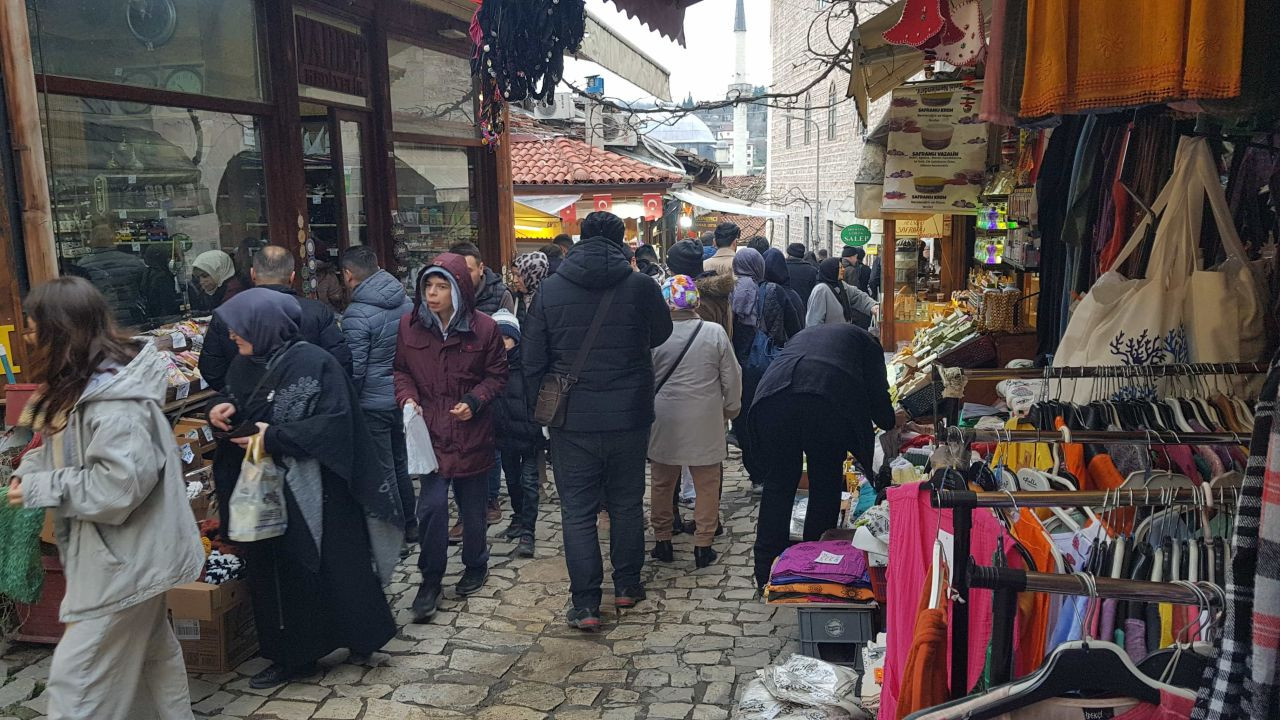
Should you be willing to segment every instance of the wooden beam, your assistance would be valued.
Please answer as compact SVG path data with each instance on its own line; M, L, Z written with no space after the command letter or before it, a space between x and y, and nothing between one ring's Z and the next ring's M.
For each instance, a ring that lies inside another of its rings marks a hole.
M495 152L498 207L497 217L501 258L504 265L514 256L516 247L513 185L511 159L511 144L509 126L509 111L504 108L504 128Z
M883 238L881 248L881 266L882 270L881 291L881 310L882 318L880 327L881 343L886 352L897 353L895 306L897 285L895 275L896 231L896 220L886 218L883 222Z
M28 276L32 286L58 276L57 255L53 231L50 192L40 121L39 103L24 0L0 0L0 72L4 73L6 98L9 111L9 122L19 179L18 186Z

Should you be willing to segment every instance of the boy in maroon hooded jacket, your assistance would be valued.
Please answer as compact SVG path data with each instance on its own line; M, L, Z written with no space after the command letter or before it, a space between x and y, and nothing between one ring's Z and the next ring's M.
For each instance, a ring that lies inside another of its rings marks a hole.
M465 570L455 590L462 597L479 591L488 577L488 551L486 535L487 475L495 460L494 416L490 404L501 396L508 377L505 348L496 322L474 309L475 290L463 257L445 252L419 274L413 311L401 319L394 370L397 404L415 406L425 419L440 470L422 479L417 511L420 534L419 566L424 579L412 606L415 622L427 622L437 609L447 562L449 516L447 502L448 487L452 482L464 529L462 555Z

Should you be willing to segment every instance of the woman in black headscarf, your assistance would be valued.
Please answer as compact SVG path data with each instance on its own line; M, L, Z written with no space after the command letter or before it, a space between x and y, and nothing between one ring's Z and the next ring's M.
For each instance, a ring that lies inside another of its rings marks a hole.
M875 313L876 303L871 297L856 287L844 282L841 276L841 260L837 258L828 258L819 265L819 282L815 286L809 299L805 321L806 327L832 323L850 323L867 330Z
M315 674L317 660L339 648L349 648L354 656L367 656L395 636L396 626L381 588L397 563L405 518L394 484L384 480L390 474L376 455L353 388L341 366L328 352L298 339L299 303L289 295L261 288L243 291L216 310L241 352L230 365L225 392L210 412L211 424L235 438L222 443L215 461L216 484L226 529L228 503L238 478L249 434L262 433L265 450L284 471L287 526L284 536L243 544L262 655L273 664L249 680L253 688L271 687Z
M804 327L803 322L805 311L805 306L797 292L790 287L790 273L787 267L786 258L782 251L776 248L770 248L763 253L765 269L765 280L778 286L781 292L780 298L783 302L784 320L785 326L793 329L787 333L788 337Z

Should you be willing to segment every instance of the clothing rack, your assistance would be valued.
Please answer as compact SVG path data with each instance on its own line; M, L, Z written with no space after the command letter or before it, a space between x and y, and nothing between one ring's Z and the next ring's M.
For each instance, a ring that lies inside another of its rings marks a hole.
M954 557L957 567L953 573L952 590L962 606L953 613L951 624L952 648L950 688L952 698L957 699L968 694L968 640L970 620L967 601L970 593L970 579L974 568L980 568L971 557L971 539L974 508L1067 507L1160 507L1179 504L1200 504L1206 500L1205 492L1198 488L1164 488L1151 492L1147 490L1085 491L1070 492L1060 491L979 492L964 490L932 489L930 501L933 508L953 510L952 519ZM1003 598L997 592L993 632L1012 633L1011 607L1016 601L1016 591L1008 591ZM1112 436L1095 442L1169 444L1182 444L1145 437L1143 433L1101 432L1094 434ZM1239 491L1229 488L1216 488L1222 501ZM1008 652L993 660L1001 663L1000 669L1007 673ZM1045 439L1062 441L1062 437L1049 432Z
M1063 442L1091 444L1119 443L1164 445L1197 444L1247 444L1248 438L1236 432L1182 432L1163 430L1119 431L1081 431L1015 430L993 429L989 430L959 429L967 445L974 442L1028 442L1032 443Z
M1215 604L1222 602L1223 597L1217 587L1201 596L1185 585L1166 582L1155 582L1121 579L1092 575L1085 581L1080 574L1063 575L970 564L968 574L970 587L990 589L995 593L991 642L994 649L990 656L990 676L993 686L1012 681L1013 644L1014 626L1017 608L1017 594L1021 592L1039 592L1068 595L1086 595L1099 598L1140 602L1202 605L1205 597ZM1195 584L1207 589L1212 585L1202 581Z

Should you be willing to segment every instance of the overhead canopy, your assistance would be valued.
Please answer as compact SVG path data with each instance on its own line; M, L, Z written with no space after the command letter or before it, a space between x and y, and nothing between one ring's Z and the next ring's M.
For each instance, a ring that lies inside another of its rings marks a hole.
M594 62L661 100L671 101L669 71L621 35L615 32L588 10L585 19L585 36L578 57Z
M902 17L905 0L899 0L874 17L859 23L852 33L852 70L846 97L854 98L859 117L863 125L868 125L868 105L924 70L924 54L912 47L889 44L883 39L883 33L893 27ZM991 17L991 0L981 0L984 19Z
M548 215L557 216L560 211L581 199L581 194L549 195L530 195L516 194L513 199L519 204Z
M514 205L514 228L517 239L552 239L562 231L561 220L555 212L549 213L544 211L540 208L523 202L521 197L517 196ZM539 202L547 199L544 197L535 197ZM526 196L523 200L530 200Z
M618 9L628 16L634 18L647 27L677 42L681 45L685 45L684 21L685 11L689 6L695 4L700 0L610 0Z
M737 199L715 193L702 188L695 187L675 190L670 193L678 199L696 207L711 211L756 217L771 218L780 218L785 217L784 213L771 210L747 204Z

